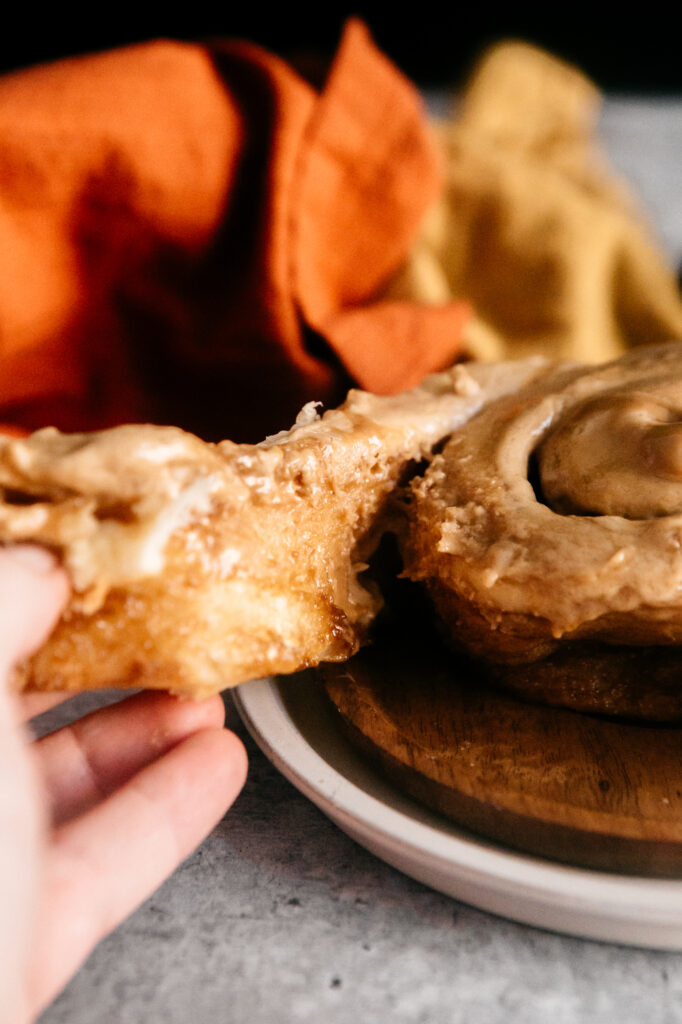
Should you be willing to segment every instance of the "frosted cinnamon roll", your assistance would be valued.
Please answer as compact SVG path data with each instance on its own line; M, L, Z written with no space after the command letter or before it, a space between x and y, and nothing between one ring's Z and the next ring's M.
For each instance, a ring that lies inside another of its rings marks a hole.
M454 643L491 666L491 674L505 685L546 701L583 709L667 720L682 716L682 678L672 666L682 642L682 347L676 344L639 350L599 368L559 364L515 393L490 402L459 429L412 489L410 534L406 546L406 575L425 582Z
M197 698L251 678L299 670L324 660L343 660L357 649L381 603L376 588L365 583L366 560L390 521L390 498L410 465L419 461L490 398L515 388L541 370L543 362L533 359L508 365L479 365L433 375L412 391L389 398L352 390L343 406L320 416L313 403L303 409L294 427L254 445L209 444L176 428L134 424L88 434L65 435L48 428L23 440L0 438L0 543L33 541L56 551L69 573L73 588L72 600L43 649L17 670L17 688L78 690L113 686L158 688Z

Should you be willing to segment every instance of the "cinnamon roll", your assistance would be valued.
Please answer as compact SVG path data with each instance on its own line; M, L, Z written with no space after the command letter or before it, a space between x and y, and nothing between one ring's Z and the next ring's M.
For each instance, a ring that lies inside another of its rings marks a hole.
M492 400L458 429L422 477L413 483L409 507L410 529L405 545L405 574L426 584L450 639L485 664L492 679L528 697L574 708L664 721L682 719L682 349L673 344L636 350L617 361L597 367L560 364L548 369L518 391Z
M245 680L349 657L364 637L381 602L375 588L363 582L368 556L390 520L388 503L409 465L430 455L433 447L492 398L520 385L542 370L542 360L454 369L428 378L422 385L400 396L380 397L354 390L342 407L320 416L312 405L303 410L294 427L256 445L209 444L176 428L130 425L90 434L63 435L49 428L22 440L0 439L0 543L33 541L59 553L74 585L72 601L43 649L18 670L18 688L79 690L106 687L149 687L199 697Z

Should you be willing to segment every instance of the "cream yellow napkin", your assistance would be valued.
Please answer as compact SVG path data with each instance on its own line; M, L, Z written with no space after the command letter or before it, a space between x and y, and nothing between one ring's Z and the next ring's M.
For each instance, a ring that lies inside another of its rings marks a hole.
M597 125L601 99L597 90L578 70L524 43L504 43L490 50L475 71L451 120L435 125L446 163L446 189L439 203L430 211L405 267L390 287L390 296L439 303L462 297L472 301L476 314L464 337L471 354L480 358L507 358L542 352L551 356L596 362L618 356L630 346L682 337L682 304L674 275L626 185L611 170L598 142Z

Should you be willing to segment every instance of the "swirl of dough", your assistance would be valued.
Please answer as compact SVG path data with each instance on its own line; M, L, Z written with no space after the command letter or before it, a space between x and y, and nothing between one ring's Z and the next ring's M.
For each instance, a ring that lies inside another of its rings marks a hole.
M412 491L410 535L406 545L406 575L426 582L441 615L457 643L492 662L523 663L546 657L565 639L624 645L682 645L682 347L673 344L638 350L617 361L598 367L557 365L516 393L492 401L458 430Z
M625 387L578 404L574 412L563 418L539 447L537 457L542 496L555 512L621 516L630 519L648 519L682 512L682 389L679 382L653 382L647 393Z

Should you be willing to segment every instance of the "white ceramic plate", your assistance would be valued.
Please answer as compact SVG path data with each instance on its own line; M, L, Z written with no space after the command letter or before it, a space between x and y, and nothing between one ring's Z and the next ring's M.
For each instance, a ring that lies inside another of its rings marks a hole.
M527 924L579 936L645 947L682 950L682 881L632 877L565 866L515 852L478 837L413 802L382 779L341 734L336 725L335 713L312 672L280 680L273 678L245 684L235 692L235 702L245 724L264 753L281 772L354 840L409 876L473 906Z

